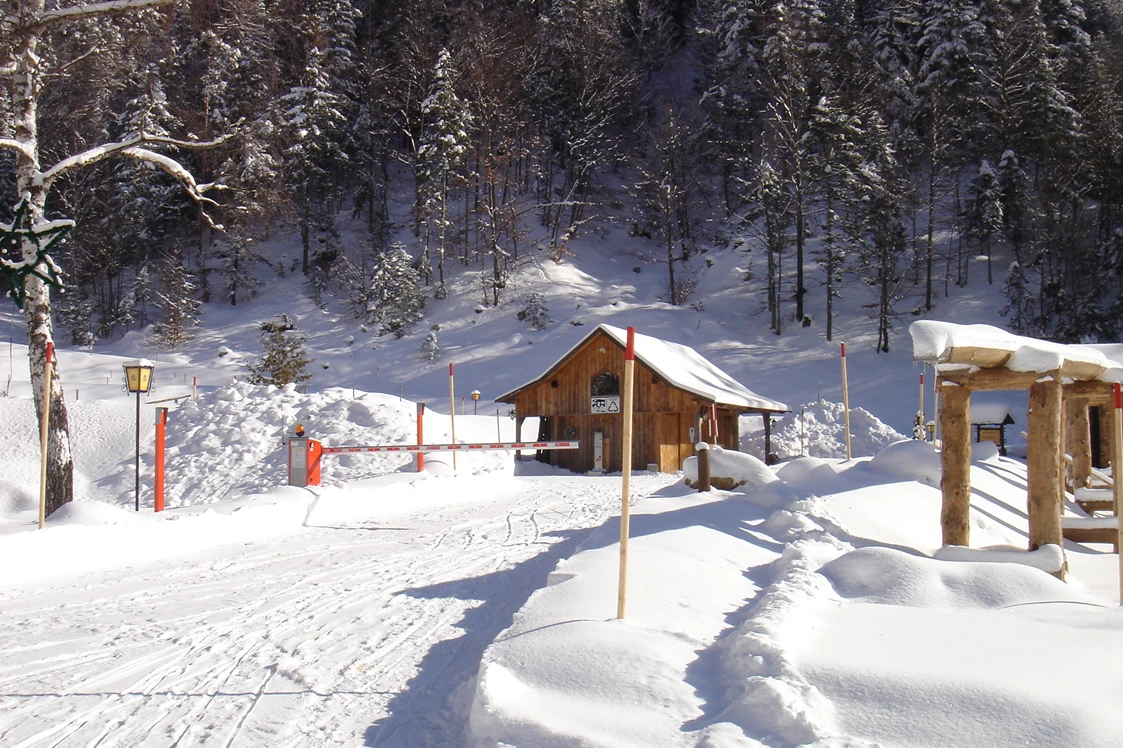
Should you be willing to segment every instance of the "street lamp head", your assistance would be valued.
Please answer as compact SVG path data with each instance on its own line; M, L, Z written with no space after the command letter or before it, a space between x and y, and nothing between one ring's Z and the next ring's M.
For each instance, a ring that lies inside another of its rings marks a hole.
M478 390L473 390L470 394L473 401L478 401L481 396L481 392Z
M128 393L147 393L151 387L154 365L146 359L141 359L123 364Z

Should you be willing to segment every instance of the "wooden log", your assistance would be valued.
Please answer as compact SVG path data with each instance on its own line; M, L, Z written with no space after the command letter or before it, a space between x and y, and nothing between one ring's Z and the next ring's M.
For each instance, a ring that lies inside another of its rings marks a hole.
M1065 437L1067 453L1072 456L1072 477L1074 489L1087 486L1092 467L1088 407L1088 401L1082 398L1066 399L1065 404L1066 414Z
M700 492L706 492L710 491L712 486L711 481L710 451L707 444L703 442L697 445L697 467L698 471L697 490Z
M1029 550L1035 550L1047 544L1063 545L1061 518L1063 504L1060 490L1063 458L1062 445L1062 395L1061 384L1058 378L1035 383L1029 391L1027 463L1029 536ZM1057 574L1063 579L1063 570Z
M968 388L973 391L1004 390L1028 390L1041 375L1035 372L1020 372L1002 368L998 369L984 369L976 371L939 371L939 381L952 382Z
M970 392L967 388L945 382L940 389L940 409L939 416L942 439L941 456L941 481L942 503L941 517L942 541L944 545L968 546L970 542L970 476L971 432L969 412Z

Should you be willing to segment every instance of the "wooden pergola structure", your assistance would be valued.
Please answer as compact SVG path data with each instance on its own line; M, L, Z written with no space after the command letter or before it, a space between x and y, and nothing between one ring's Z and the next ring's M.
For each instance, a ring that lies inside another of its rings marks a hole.
M1025 349L1014 346L948 345L935 356L919 355L915 358L936 365L941 438L942 498L941 523L943 545L970 545L970 489L971 441L970 396L975 391L1018 390L1028 391L1027 459L1029 551L1051 543L1063 547L1062 517L1066 487L1066 452L1072 456L1073 486L1085 485L1092 471L1092 437L1089 414L1092 408L1100 408L1100 423L1111 423L1112 383L1120 369L1117 363L1082 346L1064 346L1038 341L1051 356L1037 356L1035 361L1019 360L1014 356ZM1116 455L1112 429L1101 429L1097 437L1102 453ZM1054 365L1048 371L1040 371L1040 362L1049 357ZM1014 343L1026 340L1010 336ZM1063 579L1064 568L1056 573Z

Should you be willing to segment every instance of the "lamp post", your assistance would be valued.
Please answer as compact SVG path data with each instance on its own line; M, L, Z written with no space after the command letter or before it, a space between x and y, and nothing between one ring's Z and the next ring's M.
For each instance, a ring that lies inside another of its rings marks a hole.
M477 407L481 394L480 390L473 390L470 394L473 401L473 414L476 415L477 413Z
M140 430L140 394L148 392L151 386L154 365L146 359L142 359L123 364L127 390L131 393L136 393L136 441L135 464L135 509L139 512L139 497L140 481L139 474Z

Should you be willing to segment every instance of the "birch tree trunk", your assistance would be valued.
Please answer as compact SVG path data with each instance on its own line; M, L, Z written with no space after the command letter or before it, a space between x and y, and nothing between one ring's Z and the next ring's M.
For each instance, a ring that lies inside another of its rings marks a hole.
M73 465L67 414L60 374L52 377L50 396L44 392L47 342L53 342L50 287L37 276L28 274L24 282L29 368L37 417L41 424L45 409L44 403L49 402L50 414L47 449L48 461L46 495L46 515L73 499ZM38 52L39 34L30 27L26 27L26 32L18 37L9 65L11 82L16 149L16 183L18 195L29 202L31 226L42 220L47 196L47 187L40 178L39 166L37 106L43 83L43 73ZM19 4L19 12L38 16L44 9L44 0ZM32 241L24 240L23 257L25 261L35 261L37 248Z
M0 30L10 41L10 59L0 62L0 76L11 88L13 138L0 138L0 148L14 153L16 164L16 189L21 200L27 201L32 229L43 220L49 194L56 180L72 171L118 155L152 164L176 178L200 206L215 203L203 194L217 185L199 184L184 166L168 155L145 147L151 144L197 149L214 147L227 140L227 135L208 142L174 139L140 132L116 142L105 143L65 158L44 171L40 161L38 124L38 105L48 71L44 70L39 47L46 33L56 27L87 19L125 14L173 4L174 0L109 0L48 9L44 0L17 0L0 7ZM30 375L37 416L41 420L50 409L47 449L46 513L50 513L73 499L73 460L61 376L52 377L51 392L45 392L45 369L47 344L53 341L50 285L30 273L24 278L25 308ZM23 259L34 262L39 248L28 238L23 243ZM200 210L205 221L210 222L204 210Z

